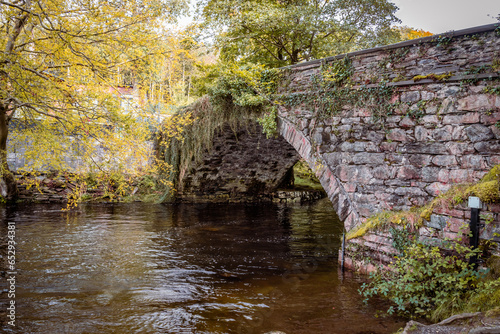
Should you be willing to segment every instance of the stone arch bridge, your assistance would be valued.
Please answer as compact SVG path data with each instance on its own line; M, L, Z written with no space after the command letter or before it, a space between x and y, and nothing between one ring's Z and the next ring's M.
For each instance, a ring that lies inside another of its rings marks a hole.
M215 139L212 151L205 154L203 162L184 177L179 193L185 200L209 193L220 198L227 198L234 194L255 191L270 192L287 180L287 172L300 157L304 158L315 172L340 218L348 231L362 223L368 217L383 210L402 210L421 205L450 188L453 184L477 181L493 166L500 163L500 31L497 25L487 25L299 64L286 68L287 82L279 89L284 101L296 101L279 109L278 130L282 138L268 140L257 130L242 130L236 135L227 128ZM315 94L317 76L329 66L348 57L350 64L350 89L367 92L373 95L358 98L366 99L367 103L346 102L337 113L325 113L319 117L322 100L332 98ZM375 93L383 88L386 100ZM296 98L308 95L317 99Z

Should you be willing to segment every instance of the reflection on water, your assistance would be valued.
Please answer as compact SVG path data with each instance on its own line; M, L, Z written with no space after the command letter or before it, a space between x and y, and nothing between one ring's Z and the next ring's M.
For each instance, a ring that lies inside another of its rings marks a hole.
M337 254L342 226L335 216L328 201L321 201L315 204L306 206L246 205L184 205L176 206L133 204L103 205L83 205L77 212L63 213L55 206L34 205L7 212L3 225L15 220L17 228L18 285L16 298L19 333L265 333L274 329L290 333L391 333L403 325L397 318L375 318L375 305L364 306L357 292L359 280L352 277L342 280L337 269ZM6 325L4 331L12 331Z

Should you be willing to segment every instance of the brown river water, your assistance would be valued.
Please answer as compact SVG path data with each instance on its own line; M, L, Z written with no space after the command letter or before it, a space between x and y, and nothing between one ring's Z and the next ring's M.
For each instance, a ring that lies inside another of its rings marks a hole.
M60 207L51 205L35 205L1 209L2 228L15 223L16 245L15 328L2 319L1 333L83 333L266 333L277 330L288 334L313 333L392 333L404 326L404 320L376 311L388 307L380 300L365 305L358 293L360 285L366 278L347 273L342 275L337 265L338 251L343 228L327 199L312 204L287 206L270 204L235 205L197 204L190 205L102 204L82 205L72 212L61 212ZM2 276L2 307L8 304L6 278Z

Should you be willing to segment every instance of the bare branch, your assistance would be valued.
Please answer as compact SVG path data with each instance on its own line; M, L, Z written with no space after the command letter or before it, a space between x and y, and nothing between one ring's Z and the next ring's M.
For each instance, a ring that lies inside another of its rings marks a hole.
M12 3L10 3L0 0L0 4L3 5L9 6L10 7L15 8L27 14L32 14L32 12L28 10L27 9Z

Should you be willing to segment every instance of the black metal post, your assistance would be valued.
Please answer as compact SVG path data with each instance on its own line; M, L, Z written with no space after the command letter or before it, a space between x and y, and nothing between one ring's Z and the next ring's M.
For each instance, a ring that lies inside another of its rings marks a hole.
M478 208L471 208L471 214L470 229L471 233L470 238L470 245L472 250L476 250L479 245L479 229L480 225L479 221L480 217L479 212L480 214L480 209ZM469 263L473 265L474 269L477 269L478 265L477 256L476 254L469 259Z

